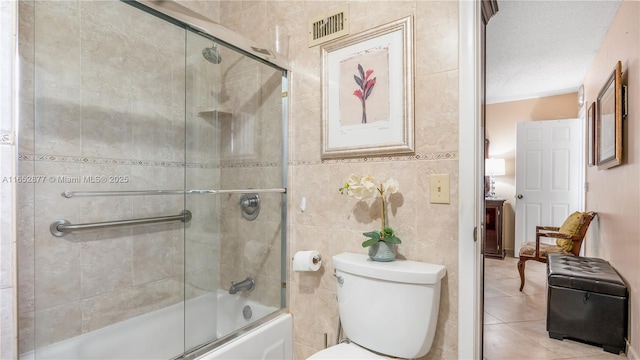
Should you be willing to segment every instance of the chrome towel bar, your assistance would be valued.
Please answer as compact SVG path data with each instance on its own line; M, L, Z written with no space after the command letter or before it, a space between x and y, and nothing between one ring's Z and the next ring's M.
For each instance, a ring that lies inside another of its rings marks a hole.
M196 195L219 194L248 193L286 193L286 188L272 188L270 189L241 189L223 190L203 189L181 190L151 190L129 191L64 191L61 195L66 198L79 197L106 196L139 196L162 195Z
M104 228L122 227L124 226L150 224L177 221L181 221L185 223L189 222L193 216L189 210L182 210L179 215L165 216L113 221L92 223L78 224L74 225L64 219L56 220L50 224L50 231L52 235L59 237L76 230L90 230Z

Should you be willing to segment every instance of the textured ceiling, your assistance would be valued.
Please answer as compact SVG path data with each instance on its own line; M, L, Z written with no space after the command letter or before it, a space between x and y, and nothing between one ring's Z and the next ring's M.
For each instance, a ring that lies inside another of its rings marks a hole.
M486 30L487 79L486 103L495 103L577 92L589 68L620 5L620 0L596 1L534 1L498 0L499 12L490 20Z

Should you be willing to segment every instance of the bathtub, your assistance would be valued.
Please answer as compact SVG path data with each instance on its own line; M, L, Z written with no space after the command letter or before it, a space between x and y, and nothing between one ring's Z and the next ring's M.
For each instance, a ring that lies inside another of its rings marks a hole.
M209 293L190 300L161 309L72 338L40 348L33 352L21 354L20 359L163 359L171 359L181 356L186 349L192 349L215 339L221 339L214 344L203 347L196 353L201 353L211 346L216 346L213 351L204 354L203 359L214 359L218 356L231 356L239 351L233 347L246 347L246 341L252 341L247 350L259 351L258 344L264 344L263 354L278 354L282 348L283 358L292 358L291 323L290 314L278 314L278 308L266 306L242 297L238 294L232 296L222 289L216 293ZM283 339L266 344L264 340L274 336ZM245 307L250 307L251 318L246 319ZM282 345L272 349L275 342ZM283 334L270 334L275 331Z
M293 359L292 318L290 314L283 313L278 315L274 318L264 323L221 346L197 358L197 360L206 360L223 359L227 360L268 359Z

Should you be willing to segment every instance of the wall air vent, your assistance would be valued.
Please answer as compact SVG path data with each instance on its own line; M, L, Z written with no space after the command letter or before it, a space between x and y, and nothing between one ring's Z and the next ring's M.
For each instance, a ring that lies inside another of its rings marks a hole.
M315 17L309 20L308 29L308 46L312 47L333 39L349 34L349 21L348 6L343 6L324 15Z

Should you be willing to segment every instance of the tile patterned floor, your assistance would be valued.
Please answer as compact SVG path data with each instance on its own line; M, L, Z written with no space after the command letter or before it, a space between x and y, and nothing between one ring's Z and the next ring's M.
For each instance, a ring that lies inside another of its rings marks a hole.
M546 329L546 264L530 261L526 263L526 282L523 291L519 291L520 280L516 265L518 260L509 256L503 260L485 259L485 302L484 325L484 360L555 359L619 360L627 358L624 354L616 355L605 352L600 347L566 339L562 341L549 338Z

